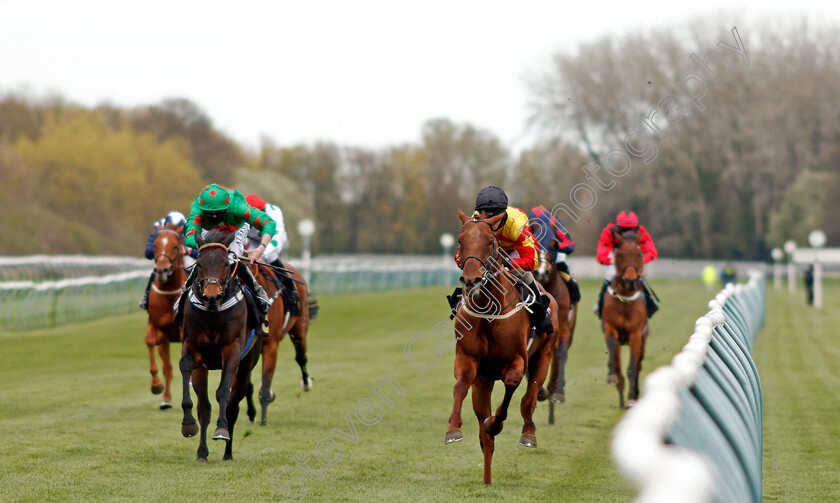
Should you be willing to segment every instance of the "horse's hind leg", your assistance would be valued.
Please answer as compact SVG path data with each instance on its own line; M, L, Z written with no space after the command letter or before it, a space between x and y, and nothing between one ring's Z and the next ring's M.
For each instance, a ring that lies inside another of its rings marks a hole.
M545 380L550 365L551 365L553 353L552 348L549 346L542 349L530 359L528 367L528 375L527 390L521 401L520 410L524 423L519 444L528 447L537 447L535 432L536 427L533 421L533 414L536 408L538 391Z
M192 381L198 401L197 410L198 419L200 427L200 441L197 453L196 461L206 463L209 454L209 450L206 442L208 426L211 418L211 405L208 395L208 370L204 368L200 367L193 371L192 376Z
M295 349L295 360L299 366L302 374L301 383L303 391L310 391L313 385L313 381L307 370L306 366L308 361L307 355L306 328L302 319L299 319L292 328L289 334Z
M256 411L253 399L253 384L249 381L248 388L246 396L247 408L247 414L251 423L255 423Z
M621 357L617 331L611 326L605 324L606 341L609 353L608 366L609 370L607 380L607 384L616 384L619 396L619 404L622 409L624 406L624 378L621 372L621 368L620 359Z
M554 360L557 367L556 374L552 374L555 380L554 385L554 389L551 395L551 403L565 403L565 367L568 356L568 348L564 341L560 341L555 352Z
M155 357L155 348L158 338L158 332L150 322L147 326L147 331L145 341L149 352L150 362L150 372L152 377L151 386L151 393L156 395L162 393L165 389L163 384L158 376L158 369Z
M627 407L633 406L638 398L639 394L639 378L642 368L642 360L644 356L644 340L640 330L630 335L630 348L631 352L627 375L629 386Z
M263 360L261 386L258 394L261 407L261 418L260 425L266 426L267 410L268 406L275 398L273 391L271 391L271 385L276 368L278 344L277 338L270 336L265 339L262 351Z
M171 384L173 376L173 370L170 359L170 343L165 337L162 343L158 347L158 351L162 361L163 366L164 386L162 401L159 407L162 411L172 407L171 400Z
M249 372L240 372L232 392L231 400L227 408L227 421L230 440L227 440L223 460L232 460L232 443L235 424L238 418L239 412L239 405L242 399L247 396L248 388L253 388L249 380Z

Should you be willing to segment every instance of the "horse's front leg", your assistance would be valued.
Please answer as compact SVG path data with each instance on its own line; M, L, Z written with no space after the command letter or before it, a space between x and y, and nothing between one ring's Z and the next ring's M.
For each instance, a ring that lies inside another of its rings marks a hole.
M209 450L206 442L207 436L207 431L211 416L211 406L208 395L208 369L201 367L197 367L192 374L192 382L197 398L197 412L200 429L200 441L197 453L196 461L202 463L206 463L208 458Z
M219 416L217 422L217 427L212 436L213 440L222 440L229 441L231 437L228 429L227 410L231 397L231 390L239 365L240 345L238 341L222 349L221 353L222 359L222 378L216 392L216 399L219 406Z
M472 401L475 414L479 424L479 438L484 460L484 484L491 485L492 457L495 447L495 442L494 437L487 432L484 426L490 417L491 409L491 399L494 382L479 376L475 380L472 386Z
M198 433L198 426L195 419L192 414L193 403L191 399L190 388L190 378L195 366L193 355L185 345L182 351L182 356L179 362L179 367L182 374L183 388L182 403L182 407L184 414L182 422L182 435L186 437L192 437Z
M460 429L462 425L462 419L461 415L463 402L470 387L476 379L477 367L477 363L474 359L462 354L457 354L455 360L454 372L456 380L453 390L453 409L449 419L449 425L445 437L445 444L449 444L463 439L463 434Z
M164 337L160 345L158 345L158 351L163 365L164 387L162 401L159 407L162 411L172 407L171 400L171 384L173 376L173 370L170 358L170 344L168 339Z
M151 390L152 394L159 394L164 391L164 386L158 375L158 370L155 357L155 347L159 338L160 332L150 322L147 326L147 330L145 340L149 353L150 361L150 372L152 377L151 386Z
M624 408L624 378L621 372L621 368L620 359L621 355L617 328L605 322L604 326L606 342L609 354L608 365L608 370L607 384L615 384L619 394L619 401L620 407Z
M268 405L276 398L271 389L271 386L276 367L278 346L278 339L270 334L265 340L262 350L262 374L261 385L259 393L259 399L261 407L261 418L260 425L266 426Z
M494 437L502 431L504 422L507 418L508 409L513 395L524 377L526 370L525 360L523 356L517 355L513 361L503 373L504 378L505 392L502 402L493 416L484 421L484 428L487 433Z
M641 329L630 334L629 342L630 348L630 361L628 366L627 375L629 386L627 407L633 406L638 398L639 394L639 378L642 368L642 362L644 355L644 337Z

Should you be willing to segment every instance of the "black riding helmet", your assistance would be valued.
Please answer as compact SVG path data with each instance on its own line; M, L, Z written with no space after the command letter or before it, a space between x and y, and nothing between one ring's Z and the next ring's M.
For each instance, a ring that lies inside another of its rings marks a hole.
M477 196L475 206L475 211L483 211L489 215L493 216L502 213L508 206L508 198L503 190L494 186L489 186L482 189Z

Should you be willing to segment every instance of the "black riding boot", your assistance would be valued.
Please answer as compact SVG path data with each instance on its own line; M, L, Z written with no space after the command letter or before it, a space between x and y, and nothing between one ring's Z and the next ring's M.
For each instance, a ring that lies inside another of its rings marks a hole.
M531 320L536 333L553 333L554 329L550 317L550 299L540 291L535 280L533 283L529 285L532 291L536 292L539 296L536 302L530 306L531 311Z
M605 279L603 283L599 294L598 301L595 311L596 316L600 319L604 301L604 297L606 293L607 289L610 284L610 281Z
M581 298L580 290L576 281L572 276L568 266L566 262L558 262L556 265L561 277L566 285L570 296L570 306L571 306L579 302Z
M300 316L300 310L298 305L300 298L296 284L290 273L282 272L276 272L275 275L281 282L285 288L283 290L284 306L291 316ZM286 269L281 260L277 259L271 264L285 270Z
M240 264L236 269L237 276L244 285L251 293L258 309L259 320L260 324L264 319L271 305L271 301L268 297L264 290L258 283L248 267L244 264Z
M650 318L659 310L659 306L655 300L647 289L643 289L646 308L647 308L648 318Z
M462 287L456 287L452 295L448 295L447 299L450 306L450 319L454 319L456 311L457 306L460 301L463 291Z
M145 289L144 295L139 305L140 308L148 311L148 302L150 289L154 281L155 275L154 270L151 274Z

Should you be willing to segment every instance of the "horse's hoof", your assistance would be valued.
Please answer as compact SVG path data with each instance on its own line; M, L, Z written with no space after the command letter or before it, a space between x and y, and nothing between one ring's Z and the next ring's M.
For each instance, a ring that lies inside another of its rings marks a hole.
M495 416L492 416L485 419L483 423L484 431L489 435L493 437L497 436L503 429L503 423L499 421L493 421L493 425L490 427L490 420L495 418Z
M628 400L626 403L625 407L628 409L634 406L637 402L636 400Z
M162 401L159 406L160 410L166 410L172 408L172 406L171 402L167 401Z
M185 437L191 437L196 435L199 431L199 427L197 423L193 423L191 424L182 424L182 435Z
M195 461L198 463L208 463L208 462L207 458L199 457L197 457Z
M565 403L565 394L561 392L555 392L555 393L551 395L551 402L554 403Z
M535 435L522 434L519 441L519 445L532 448L537 448L537 443Z
M464 438L462 432L459 430L453 430L446 433L445 438L445 444L450 444L461 441Z
M303 378L300 380L303 391L310 391L312 388L314 383L314 379L310 376L309 376L305 384Z
M223 461L232 461L233 459L232 455L227 455L223 456Z
M212 438L214 440L221 440L230 441L230 435L227 429L223 428L217 428L214 432Z
M608 375L607 378L606 383L609 385L613 385L618 384L618 379L616 375Z
M260 421L260 425L262 426L266 426L267 422L265 419L263 419Z
M160 385L152 385L151 388L151 393L157 395L163 393L163 392L165 388L163 384L158 384Z
M540 389L537 396L537 401L541 402L546 400L549 396L548 390L544 387Z
M268 403L272 403L276 399L276 395L274 391L273 393L273 390L270 390L270 398L268 402Z

